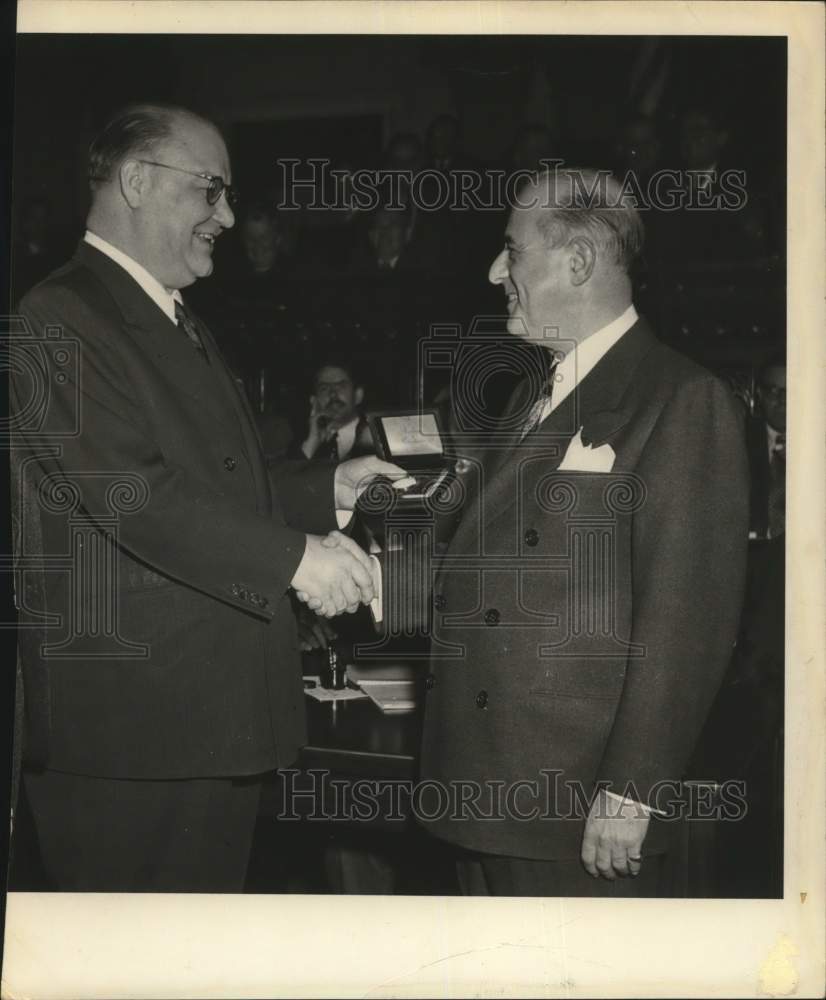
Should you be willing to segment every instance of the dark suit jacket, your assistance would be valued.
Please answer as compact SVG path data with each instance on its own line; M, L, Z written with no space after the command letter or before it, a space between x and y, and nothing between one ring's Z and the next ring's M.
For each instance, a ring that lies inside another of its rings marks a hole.
M27 557L46 559L46 573L23 572L18 590L22 620L21 645L29 723L27 756L54 768L84 774L128 778L176 778L252 774L292 763L305 737L304 708L295 627L286 593L304 550L304 532L334 528L332 468L304 463L273 477L278 495L273 494L249 406L202 323L202 336L211 364L203 362L187 339L125 271L99 251L82 242L73 260L31 291L20 304L31 333L20 340L12 386L17 403L18 547L24 569Z
M607 354L533 435L520 444L519 435L532 400L521 385L501 421L499 447L488 454L469 453L464 512L435 579L433 641L422 745L421 776L450 788L445 810L435 794L421 804L428 830L467 849L538 859L578 858L585 813L566 783L575 783L587 797L599 780L644 802L660 780L679 780L731 655L740 611L747 545L748 473L737 401L718 379L657 341L641 319ZM577 430L594 449L608 444L617 455L611 472L562 471L558 468ZM477 818L466 805L463 819L450 818L463 784L483 816L491 811L492 782L500 782L502 819ZM650 832L646 848L657 847Z

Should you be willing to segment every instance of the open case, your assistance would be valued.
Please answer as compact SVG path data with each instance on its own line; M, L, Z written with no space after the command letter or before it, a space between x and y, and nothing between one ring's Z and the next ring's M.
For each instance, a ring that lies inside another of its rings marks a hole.
M408 410L367 413L367 420L378 457L404 468L416 482L401 493L400 502L420 502L432 495L451 473L453 464L446 455L444 438L438 414L435 409Z

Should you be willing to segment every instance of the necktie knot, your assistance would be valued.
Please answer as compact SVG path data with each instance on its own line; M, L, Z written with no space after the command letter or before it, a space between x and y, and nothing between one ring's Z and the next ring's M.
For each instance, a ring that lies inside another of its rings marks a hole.
M191 344L200 354L204 361L208 361L208 357L201 338L197 325L181 301L175 300L175 314L178 324L185 333Z
M546 378L540 387L539 393L528 416L522 431L522 440L537 429L544 418L546 409L551 403L558 362L554 362L550 367Z
M338 462L339 457L338 450L338 430L332 430L319 445L313 455L313 459L328 460Z

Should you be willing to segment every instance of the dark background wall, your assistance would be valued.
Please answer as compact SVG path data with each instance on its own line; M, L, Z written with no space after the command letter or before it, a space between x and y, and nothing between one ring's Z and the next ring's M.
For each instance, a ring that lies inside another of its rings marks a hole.
M447 111L462 117L466 150L485 161L501 160L521 123L545 121L558 137L561 152L570 162L593 158L608 143L619 118L636 104L664 61L667 73L658 111L667 132L682 107L710 104L730 121L737 159L764 175L779 175L785 163L785 38L494 37L341 36L191 36L23 35L18 38L15 131L15 203L36 194L49 196L56 224L80 224L86 209L85 156L89 141L111 111L130 100L172 100L203 111L241 138L234 168L242 174L259 169L244 148L242 124L269 124L285 142L280 155L302 155L301 148L334 158L362 156L366 165L377 159L383 141L397 131L422 131L436 114Z

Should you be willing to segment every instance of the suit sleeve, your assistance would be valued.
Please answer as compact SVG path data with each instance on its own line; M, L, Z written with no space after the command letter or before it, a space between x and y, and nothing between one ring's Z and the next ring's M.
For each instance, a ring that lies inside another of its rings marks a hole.
M731 657L740 615L744 585L748 527L748 471L741 418L734 398L722 383L710 377L680 386L660 415L636 469L646 488L646 498L634 516L632 548L632 642L643 646L643 656L629 658L623 691L597 776L615 790L645 803L657 781L679 781Z
M118 542L131 555L175 580L264 618L272 617L302 558L306 541L304 534L281 519L251 512L181 465L169 462L146 424L145 401L139 402L114 342L116 333L69 288L53 286L36 290L21 302L20 310L39 336L47 326L61 326L65 337L77 340L79 356L77 368L56 375L47 359L46 377L50 394L37 439L27 442L43 473L79 490L82 508L93 522L110 512L112 482L123 476L137 491L133 510L118 515ZM294 497L320 489L318 478L312 482L288 476L284 493ZM31 389L18 368L11 376L13 399L30 396ZM246 598L250 592L261 596L253 608ZM333 518L332 483L330 479L329 516Z

